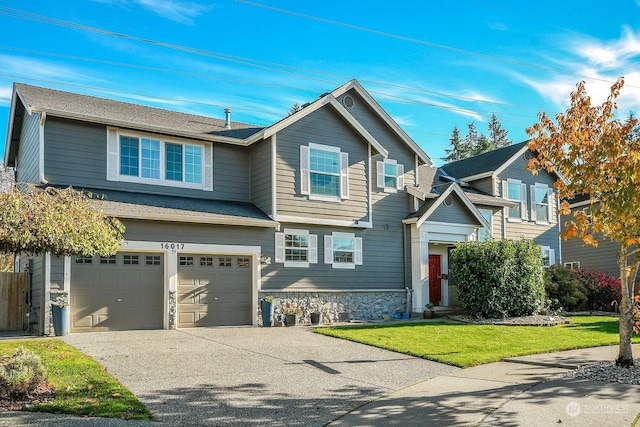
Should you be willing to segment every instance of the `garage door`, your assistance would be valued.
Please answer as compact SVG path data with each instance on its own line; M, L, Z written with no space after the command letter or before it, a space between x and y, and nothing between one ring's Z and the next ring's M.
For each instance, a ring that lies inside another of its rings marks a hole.
M112 257L74 258L71 274L71 332L126 330L139 329L158 329L163 327L164 275L164 257L159 254L137 253L120 253Z
M252 323L251 309L252 305L252 277L251 258L240 256L184 254L178 257L178 327L245 325Z

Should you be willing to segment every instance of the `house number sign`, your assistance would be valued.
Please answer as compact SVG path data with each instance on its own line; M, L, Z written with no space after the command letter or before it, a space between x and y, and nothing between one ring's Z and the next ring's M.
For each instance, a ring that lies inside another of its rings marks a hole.
M162 243L161 244L161 248L166 250L170 250L173 252L171 253L176 253L177 250L183 250L185 245L184 243L176 243L164 242Z

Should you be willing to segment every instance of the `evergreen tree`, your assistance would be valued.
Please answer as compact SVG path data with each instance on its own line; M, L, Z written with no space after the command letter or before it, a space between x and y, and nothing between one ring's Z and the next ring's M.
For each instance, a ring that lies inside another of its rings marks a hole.
M302 109L302 106L297 102L295 102L290 108L288 112L288 114L289 116L293 114Z
M489 140L492 145L496 148L502 148L511 145L512 141L508 139L508 131L502 128L502 126L495 114L492 114L491 119L488 125L489 136Z
M450 149L446 149L445 152L447 156L441 159L448 163L456 161L461 160L466 157L462 157L463 147L463 142L458 128L455 125L450 138L450 145L453 147Z
M482 134L476 138L476 141L472 149L471 155L469 157L475 156L486 152L491 151L497 148L489 139L486 135Z

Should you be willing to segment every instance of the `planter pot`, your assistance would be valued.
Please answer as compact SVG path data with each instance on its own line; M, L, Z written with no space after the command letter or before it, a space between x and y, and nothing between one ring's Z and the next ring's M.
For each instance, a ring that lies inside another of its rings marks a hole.
M69 317L69 306L61 307L56 305L52 305L52 314L54 331L56 336L64 336L68 335L69 331Z
M430 319L435 317L435 311L433 310L425 310L423 313L423 318L426 319Z
M297 322L297 315L285 315L285 325L289 327L290 326L295 326Z
M312 326L313 325L317 325L320 323L321 313L310 313L310 318Z
M263 326L268 327L272 326L273 322L274 312L274 302L267 301L263 300L260 300L260 307L262 319Z

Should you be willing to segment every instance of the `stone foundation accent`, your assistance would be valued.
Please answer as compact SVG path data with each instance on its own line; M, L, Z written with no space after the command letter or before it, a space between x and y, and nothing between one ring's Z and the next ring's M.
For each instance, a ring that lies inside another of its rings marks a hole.
M261 299L269 295L275 297L274 324L283 313L283 309L294 307L299 307L302 311L299 324L310 324L310 313L315 312L321 312L320 324L328 324L352 320L373 320L382 319L384 315L392 316L396 313L404 313L406 309L407 294L405 290L381 291L316 291L310 292L306 291L275 291L271 292L259 291L259 298ZM258 324L262 324L260 308L258 303Z
M170 330L175 330L177 326L176 311L177 313L177 296L175 291L169 291L168 309L169 311L168 321Z

